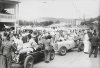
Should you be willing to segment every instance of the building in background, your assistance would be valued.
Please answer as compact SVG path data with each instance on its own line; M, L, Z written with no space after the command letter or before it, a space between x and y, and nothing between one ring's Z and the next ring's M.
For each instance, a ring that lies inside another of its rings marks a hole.
M18 13L19 9L18 11L19 7L19 0L0 0L0 30L3 30L1 29L5 26L3 25L10 26L15 26L15 28L17 23L18 25Z

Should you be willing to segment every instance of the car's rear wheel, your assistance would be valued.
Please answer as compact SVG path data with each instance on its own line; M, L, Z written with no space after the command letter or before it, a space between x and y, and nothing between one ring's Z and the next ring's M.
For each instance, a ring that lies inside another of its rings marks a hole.
M67 52L67 48L64 46L62 46L59 51L60 55L64 56L64 54L65 56Z
M53 60L55 56L55 52L52 48L52 50L50 54L50 60Z
M33 68L33 64L34 60L32 56L30 55L28 56L27 56L24 62L24 68Z

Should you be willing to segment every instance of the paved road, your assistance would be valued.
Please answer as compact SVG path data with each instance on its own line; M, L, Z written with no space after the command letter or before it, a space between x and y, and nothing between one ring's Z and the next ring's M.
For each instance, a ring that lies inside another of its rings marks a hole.
M36 64L35 64L33 68L100 68L100 64L99 66L100 62L99 59L100 61L100 55L99 53L97 58L94 58L92 55L90 59L88 56L88 54L84 54L83 52L71 51L73 52L66 53L68 54L64 56L56 55L54 61L53 59L50 63L46 63L43 61ZM18 65L14 65L14 67L12 68L24 68Z

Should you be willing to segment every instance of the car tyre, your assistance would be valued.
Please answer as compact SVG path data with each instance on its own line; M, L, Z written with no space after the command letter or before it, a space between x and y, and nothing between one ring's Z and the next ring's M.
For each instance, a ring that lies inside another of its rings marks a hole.
M67 48L64 46L62 46L59 51L60 55L62 56L66 55L67 51Z
M27 56L24 62L24 68L33 68L33 64L34 60L32 56L30 55L28 56Z

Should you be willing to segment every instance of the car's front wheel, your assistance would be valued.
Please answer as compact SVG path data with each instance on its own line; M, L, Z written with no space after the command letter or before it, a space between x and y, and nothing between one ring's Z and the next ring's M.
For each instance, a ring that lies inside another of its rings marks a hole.
M64 54L65 56L67 52L67 48L64 46L62 46L59 51L60 55L64 56Z
M33 64L34 60L32 56L30 55L28 56L27 56L24 62L24 68L33 68Z

